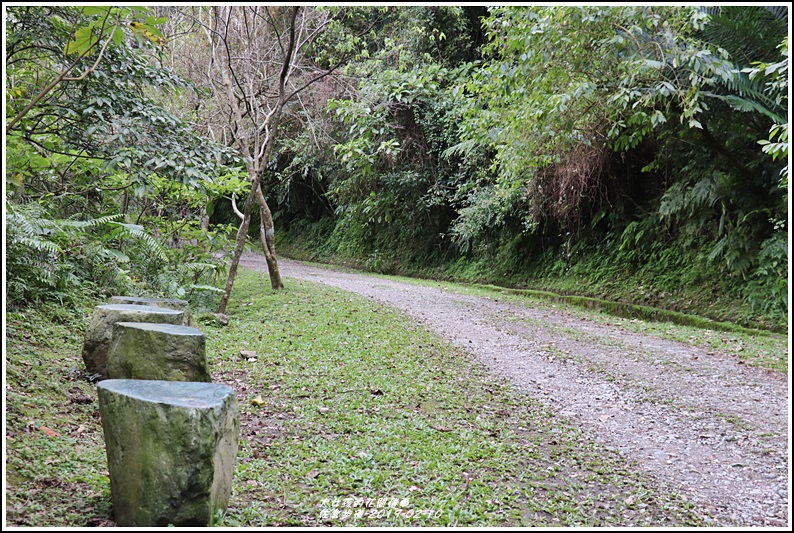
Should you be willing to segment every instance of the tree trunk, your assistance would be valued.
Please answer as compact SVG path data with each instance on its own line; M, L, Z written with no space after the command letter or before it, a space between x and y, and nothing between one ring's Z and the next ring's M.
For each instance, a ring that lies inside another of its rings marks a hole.
M252 190L247 199L244 207L243 218L237 233L235 251L229 268L226 286L219 307L218 314L225 314L227 305L236 275L240 258L242 254L250 224L251 210L254 197L259 189L258 185L259 179L252 179Z
M206 205L200 209L200 221L201 227L205 232L209 230L209 226L210 218L207 212Z
M275 242L274 225L271 212L267 204L260 187L258 187L256 193L256 197L260 210L260 238L268 267L272 290L283 289L283 284L281 279L276 257L275 246Z

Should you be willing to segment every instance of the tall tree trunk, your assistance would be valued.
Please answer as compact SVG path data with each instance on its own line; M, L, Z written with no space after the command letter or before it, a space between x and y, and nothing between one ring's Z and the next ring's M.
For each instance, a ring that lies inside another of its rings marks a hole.
M271 212L262 193L261 187L257 188L256 197L260 210L260 238L268 267L271 284L272 289L276 290L284 287L281 278L276 258L274 225Z

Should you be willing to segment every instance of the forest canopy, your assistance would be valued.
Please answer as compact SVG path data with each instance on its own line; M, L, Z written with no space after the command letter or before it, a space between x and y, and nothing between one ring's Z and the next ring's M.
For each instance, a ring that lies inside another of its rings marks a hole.
M602 6L511 7L451 6L327 7L7 6L6 16L6 176L5 180L6 276L8 306L50 301L73 304L119 292L185 297L209 309L217 306L230 263L236 269L234 235L261 242L275 280L276 248L296 257L348 262L379 272L403 272L504 283L616 298L766 325L782 324L788 311L788 7ZM732 302L717 310L704 300Z

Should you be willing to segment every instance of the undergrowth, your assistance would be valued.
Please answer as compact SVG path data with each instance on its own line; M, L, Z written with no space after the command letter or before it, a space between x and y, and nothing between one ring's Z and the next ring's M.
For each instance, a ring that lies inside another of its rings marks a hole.
M711 321L732 323L740 326L782 332L787 331L788 317L787 301L778 294L775 283L762 284L759 277L732 275L719 264L708 260L707 251L714 243L685 241L667 243L666 248L649 244L643 253L621 249L619 236L596 241L585 238L570 245L564 243L541 250L528 249L519 236L484 245L477 252L463 256L440 253L432 255L413 255L394 243L390 245L367 244L356 241L356 235L346 236L326 218L314 224L299 223L278 234L278 248L282 254L296 259L336 264L374 272L449 281L498 285L507 288L549 292L572 300L578 297L602 300L601 307L627 309L637 306L702 317ZM637 309L636 318L647 318L650 311Z

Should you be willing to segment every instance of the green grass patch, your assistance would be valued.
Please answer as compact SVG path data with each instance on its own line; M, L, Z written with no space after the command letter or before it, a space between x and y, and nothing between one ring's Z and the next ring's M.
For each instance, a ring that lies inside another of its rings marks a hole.
M227 527L292 526L584 526L701 525L697 514L683 498L659 489L616 452L599 445L506 382L494 377L469 355L449 346L399 313L354 295L306 282L288 280L287 290L272 292L266 274L243 270L237 279L229 310L231 322L226 328L201 319L213 379L234 387L241 409L241 433L231 505L218 524ZM80 355L85 316L60 324L49 321L45 309L7 315L6 397L7 479L7 523L12 526L79 527L112 524L112 510L103 437L98 414L95 386L85 381ZM240 357L240 350L256 351L255 361Z
M546 408L522 395L506 381L496 379L468 355L454 349L394 311L351 294L291 279L283 292L268 291L266 275L244 272L235 284L228 327L206 325L214 375L237 388L242 412L242 438L233 501L221 523L228 526L311 526L322 525L413 526L651 525L696 524L698 520L682 499L658 492L617 454L595 444L565 422L554 418ZM256 360L248 362L239 357L240 350L256 351Z
M678 325L692 326L697 328L721 331L744 333L752 335L769 335L775 332L744 327L733 323L717 321L703 317L660 308L612 301L582 296L560 294L552 292L527 289L515 289L487 284L483 284L479 287L498 292L513 294L535 298L542 298L571 305L599 311L615 316L627 318L636 318L648 321L661 322L668 322Z
M46 308L6 314L5 396L6 462L6 524L16 526L45 527L78 527L104 525L111 516L110 487L102 432L96 400L96 388L84 379L81 356L84 316L64 316L62 312ZM51 321L54 315L59 322Z

